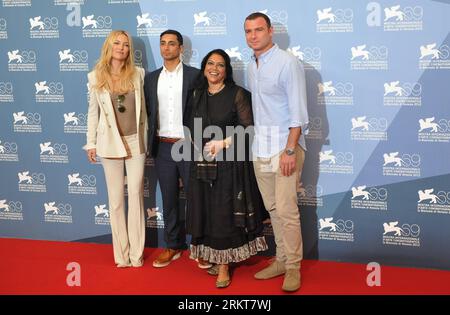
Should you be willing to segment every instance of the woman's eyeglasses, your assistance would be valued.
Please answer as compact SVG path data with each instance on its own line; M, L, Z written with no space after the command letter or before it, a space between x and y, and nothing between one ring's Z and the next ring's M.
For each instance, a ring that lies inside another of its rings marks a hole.
M125 95L121 94L122 95L118 95L116 100L117 102L117 110L121 113L125 112L126 110L126 108L123 103L125 99Z

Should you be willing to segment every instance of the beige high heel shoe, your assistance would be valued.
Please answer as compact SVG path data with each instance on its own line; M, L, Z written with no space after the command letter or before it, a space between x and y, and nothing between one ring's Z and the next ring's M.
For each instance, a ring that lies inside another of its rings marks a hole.
M208 274L213 276L217 276L219 272L219 265L214 265L208 269L207 272Z
M220 281L216 280L216 287L219 288L224 288L228 287L231 283L232 271L232 269L229 265L228 267L228 271L229 279ZM218 267L217 269L219 269Z

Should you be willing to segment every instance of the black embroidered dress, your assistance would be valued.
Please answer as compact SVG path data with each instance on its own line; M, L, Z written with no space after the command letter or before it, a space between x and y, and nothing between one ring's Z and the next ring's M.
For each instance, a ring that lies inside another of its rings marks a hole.
M267 250L267 245L261 233L263 226L261 222L261 214L265 209L257 185L253 169L252 162L248 160L250 148L248 138L241 150L245 147L246 152L244 161L236 161L237 156L236 135L226 134L227 126L240 126L245 127L253 125L253 118L249 92L237 85L227 86L217 94L211 95L205 90L196 90L190 102L189 127L194 140L193 118L202 118L202 132L209 126L218 126L222 131L223 137L212 136L212 140L220 140L233 135L232 145L228 149L224 149L216 158L217 162L214 174L214 179L209 180L199 177L198 162L191 161L190 172L190 187L187 198L187 232L192 235L191 244L191 259L200 258L218 264L226 264L245 260L259 251ZM193 152L200 153L198 149L211 139L204 139L203 144L192 148ZM227 159L226 151L233 150L234 155Z

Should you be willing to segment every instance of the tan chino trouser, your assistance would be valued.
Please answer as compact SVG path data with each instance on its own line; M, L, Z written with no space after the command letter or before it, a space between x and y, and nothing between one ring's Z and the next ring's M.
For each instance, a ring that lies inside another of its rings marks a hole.
M276 259L280 262L284 263L286 269L300 269L300 263L303 257L303 246L300 222L300 215L297 203L297 190L305 157L305 152L298 144L296 148L296 165L295 170L291 176L283 176L279 164L279 160L281 155L284 151L270 158L257 158L254 162L254 167L258 185L264 202L265 207L269 212L275 238L276 248Z
M130 157L117 159L103 158L102 161L107 185L110 216L114 256L115 262L119 267L131 266L140 267L143 263L143 254L145 242L145 223L143 193L143 181L145 158L145 154L141 154L139 150L139 143L137 134L133 135L122 137ZM125 217L125 210L124 185L125 181L124 168L125 166L127 174L128 198L128 218Z

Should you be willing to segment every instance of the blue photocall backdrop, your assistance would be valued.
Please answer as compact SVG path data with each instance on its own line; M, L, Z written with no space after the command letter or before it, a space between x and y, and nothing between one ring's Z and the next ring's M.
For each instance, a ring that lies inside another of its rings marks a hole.
M275 31L274 42L300 59L305 67L310 128L307 138L307 154L298 196L302 224L305 258L366 263L372 261L394 265L450 269L450 162L450 92L449 1L371 1L329 0L307 1L289 0L231 1L196 0L155 0L149 1L105 0L101 1L83 0L0 0L0 237L110 243L109 213L103 171L100 164L89 165L84 150L88 99L87 74L98 58L103 41L112 29L126 29L134 38L136 63L150 72L163 64L159 52L159 34L168 28L177 29L183 34L185 42L184 62L197 67L206 53L215 48L224 48L231 57L236 81L246 87L246 68L253 54L246 44L243 28L244 18L253 11L261 11L270 16ZM145 176L147 246L163 247L163 210L152 161L148 158ZM273 244L273 232L268 224L264 232Z

